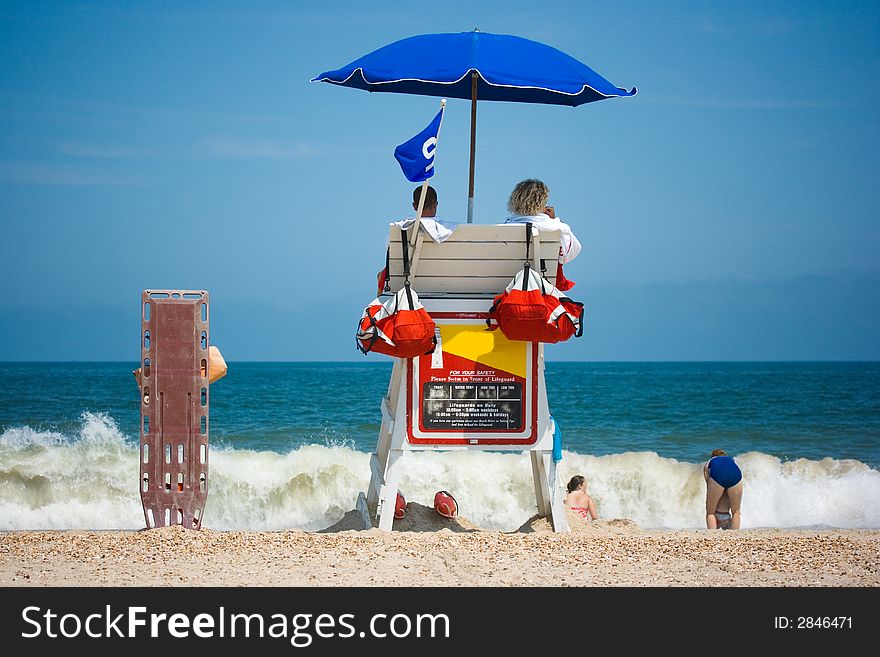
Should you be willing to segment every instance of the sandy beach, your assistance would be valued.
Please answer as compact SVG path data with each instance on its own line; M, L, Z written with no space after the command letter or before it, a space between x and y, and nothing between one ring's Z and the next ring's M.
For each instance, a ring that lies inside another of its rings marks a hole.
M349 512L341 521L321 532L289 531L272 532L191 530L174 527L140 531L16 531L0 533L0 586L559 586L711 586L720 581L737 586L846 586L869 587L880 585L880 530L800 530L758 529L737 531L644 530L628 519L601 520L588 525L572 517L572 533L555 535L544 518L532 518L516 532L482 531L464 519L449 521L422 506L410 504L406 515L390 534L379 530L357 531L357 512Z

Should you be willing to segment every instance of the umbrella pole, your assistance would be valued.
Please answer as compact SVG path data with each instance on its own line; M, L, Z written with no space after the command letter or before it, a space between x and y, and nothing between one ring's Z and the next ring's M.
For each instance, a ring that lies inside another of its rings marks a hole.
M476 142L476 123L477 101L477 70L472 70L472 90L470 151L469 184L467 223L473 223L474 193L475 144Z

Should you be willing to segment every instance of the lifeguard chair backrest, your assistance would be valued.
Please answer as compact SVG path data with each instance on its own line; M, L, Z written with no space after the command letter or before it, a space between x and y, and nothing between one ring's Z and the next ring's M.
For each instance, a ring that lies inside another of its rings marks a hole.
M176 290L145 290L142 294L141 361L141 415L140 490L147 528L178 525L197 530L201 527L207 494L208 458L209 377L209 297L206 291Z
M421 298L456 296L482 298L494 297L505 289L514 275L522 269L526 251L525 244L526 230L524 224L488 225L461 224L456 227L452 235L444 242L436 243L423 231L419 231L415 244L410 250L411 267L410 282ZM560 232L549 231L533 237L530 257L536 270L540 272L543 259L547 277L554 286L560 245ZM396 292L403 284L403 265L400 227L391 226L389 245L390 288Z

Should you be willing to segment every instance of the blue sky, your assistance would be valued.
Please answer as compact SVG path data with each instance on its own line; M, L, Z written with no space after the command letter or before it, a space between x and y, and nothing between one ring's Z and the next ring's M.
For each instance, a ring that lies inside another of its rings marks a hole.
M476 175L476 223L503 221L507 196L515 181L531 176L547 181L557 213L573 226L585 250L566 270L588 310L585 337L546 349L552 360L880 359L880 228L875 198L880 170L880 7L874 2L448 2L429 10L406 3L374 2L128 3L7 2L0 5L0 274L5 285L0 314L0 360L137 360L140 292L145 288L207 288L212 294L212 339L230 360L364 360L353 345L354 329L382 262L387 222L408 215L411 189L392 156L393 149L426 125L438 107L435 98L361 92L308 81L389 42L424 32L481 31L514 34L548 43L583 61L618 86L640 88L637 97L591 103L578 108L498 103L479 104ZM449 100L434 177L443 217L466 218L469 102Z

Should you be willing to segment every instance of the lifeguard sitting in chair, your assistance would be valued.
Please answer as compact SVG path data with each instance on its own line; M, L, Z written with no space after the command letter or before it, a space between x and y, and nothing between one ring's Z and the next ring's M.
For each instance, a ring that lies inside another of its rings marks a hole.
M528 179L520 182L515 186L508 200L508 209L512 214L504 223L530 223L540 231L560 231L560 250L555 283L558 290L565 291L571 289L576 283L565 278L561 265L574 259L581 252L581 245L569 226L556 217L555 207L548 205L550 190L541 180Z

